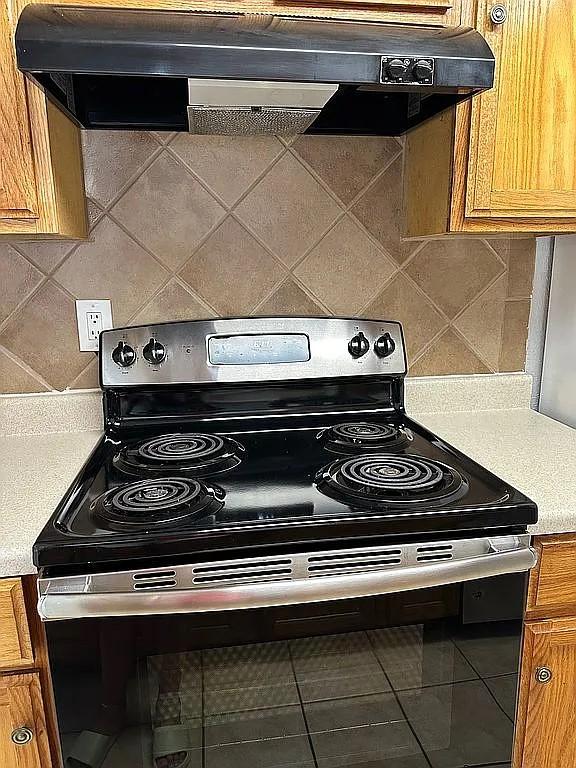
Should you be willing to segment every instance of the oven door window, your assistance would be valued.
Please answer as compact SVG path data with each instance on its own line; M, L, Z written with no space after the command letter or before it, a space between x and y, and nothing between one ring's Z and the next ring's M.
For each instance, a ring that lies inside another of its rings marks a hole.
M80 620L50 623L47 628L58 718L65 763L70 768L294 768L463 768L467 766L510 767L525 584L524 574L375 598L229 613Z

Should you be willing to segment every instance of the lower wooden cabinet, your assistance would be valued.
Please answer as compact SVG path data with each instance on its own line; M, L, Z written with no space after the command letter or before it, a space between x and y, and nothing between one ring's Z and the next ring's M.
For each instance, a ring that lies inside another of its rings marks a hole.
M0 676L0 765L4 768L49 768L51 761L49 745L44 714L44 707L39 676L36 672L26 674L4 675Z

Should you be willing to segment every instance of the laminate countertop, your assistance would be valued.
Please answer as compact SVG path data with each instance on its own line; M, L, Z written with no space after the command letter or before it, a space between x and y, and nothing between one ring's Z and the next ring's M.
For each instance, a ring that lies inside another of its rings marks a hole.
M538 504L540 521L529 529L535 534L576 532L576 431L529 409L529 377L509 376L509 386L505 377L446 377L420 385L410 384L407 394L408 411L412 417L528 496ZM100 409L98 392L77 396L64 394L60 399L41 395L42 400L30 400L27 406L36 410L24 420L22 416L22 402L17 398L0 402L0 427L10 421L12 434L0 434L0 577L33 573L32 548L35 539L100 438ZM66 397L70 398L72 412L81 415L81 426L74 432L74 419L64 420L62 407L68 407ZM55 424L50 408L59 414L58 433L42 434L43 426ZM494 393L489 400L495 407L489 410L474 410L473 405L486 400L486 392ZM7 419L14 408L18 409L19 419Z

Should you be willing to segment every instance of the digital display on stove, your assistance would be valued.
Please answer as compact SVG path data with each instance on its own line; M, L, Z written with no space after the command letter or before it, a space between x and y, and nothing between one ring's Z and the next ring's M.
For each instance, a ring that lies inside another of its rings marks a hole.
M210 337L208 341L208 354L209 362L214 365L240 365L273 364L304 362L310 360L310 350L309 339L306 334L260 334L221 336Z

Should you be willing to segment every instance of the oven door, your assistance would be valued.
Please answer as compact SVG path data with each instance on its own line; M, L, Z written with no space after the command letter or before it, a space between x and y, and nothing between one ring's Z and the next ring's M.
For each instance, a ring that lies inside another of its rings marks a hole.
M325 584L329 578L356 584L356 595L338 592L332 601L319 583L304 599L298 579L284 580L284 600L237 609L223 601L224 611L190 598L176 607L164 585L144 594L134 589L134 609L131 613L128 593L97 592L98 579L91 575L80 594L77 582L68 576L68 593L53 584L59 580L41 579L40 610L44 617L59 618L46 624L60 735L66 765L72 768L353 768L461 768L473 766L510 767L527 572L535 560L526 537L507 537L502 549L491 539L485 555L457 560L374 566L365 560L362 574L345 573L310 579ZM235 585L237 599L251 594L251 585ZM67 617L76 605L90 617ZM424 557L432 557L439 544L432 544ZM376 571L381 575L379 590L374 581ZM362 593L358 576L366 577Z

